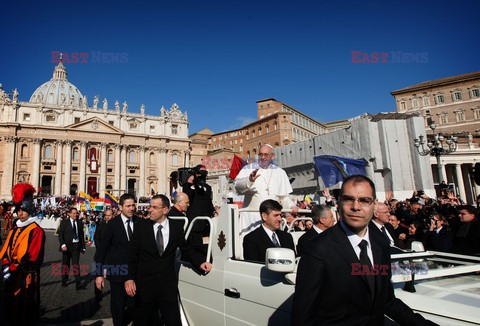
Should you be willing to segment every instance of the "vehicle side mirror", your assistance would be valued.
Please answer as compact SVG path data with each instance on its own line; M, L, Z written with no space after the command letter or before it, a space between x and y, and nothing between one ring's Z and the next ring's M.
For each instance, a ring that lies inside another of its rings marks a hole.
M268 248L266 252L266 268L271 271L280 272L284 272L289 273L294 271L296 266L295 261L295 254L293 250L285 248Z
M416 252L424 252L425 250L425 249L422 242L417 241L413 241L411 244L411 250L412 250Z

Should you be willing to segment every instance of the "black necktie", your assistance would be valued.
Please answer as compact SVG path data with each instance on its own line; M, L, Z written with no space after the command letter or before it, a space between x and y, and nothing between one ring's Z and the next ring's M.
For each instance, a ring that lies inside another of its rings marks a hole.
M373 276L371 272L372 270L372 265L367 253L367 246L368 244L366 240L362 240L359 244L358 246L359 246L361 250L360 255L360 262L362 266L362 272L363 271L367 270L363 268L364 265L368 266L368 269L369 272L365 274L367 280L370 288L372 298L373 298L375 291L375 279L374 274Z
M157 248L160 256L162 256L163 252L164 252L164 246L163 235L161 231L163 227L161 226L163 225L159 225L157 229L156 236L156 238Z
M130 225L131 220L129 218L127 221L127 231L129 240L130 242L133 233L131 228Z
M74 240L78 240L78 235L77 231L76 222L77 221L73 220L73 238Z
M280 247L280 245L277 239L275 232L273 232L272 235L272 241L275 247Z
M388 243L390 243L390 239L388 235L385 227L383 226L382 225L381 230L382 232L388 241Z

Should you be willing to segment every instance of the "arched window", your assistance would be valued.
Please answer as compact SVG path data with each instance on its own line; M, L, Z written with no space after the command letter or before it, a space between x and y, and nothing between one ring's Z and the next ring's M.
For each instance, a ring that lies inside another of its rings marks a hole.
M109 162L113 162L113 150L108 150L107 155L107 161Z
M152 165L156 164L155 163L155 155L152 151L149 156L149 163Z
M128 158L129 163L134 163L136 162L136 158L135 151L134 152L133 150L129 152L129 160Z
M21 147L21 157L24 158L28 157L28 145L24 144Z
M265 130L266 128L266 133L269 133L269 125L266 125Z
M53 150L51 145L46 145L45 148L45 153L44 157L47 159L53 159Z
M78 148L73 148L72 154L72 158L74 161L78 161L79 159L79 152Z
M172 157L172 164L173 166L177 166L178 164L178 156L177 154L173 154Z

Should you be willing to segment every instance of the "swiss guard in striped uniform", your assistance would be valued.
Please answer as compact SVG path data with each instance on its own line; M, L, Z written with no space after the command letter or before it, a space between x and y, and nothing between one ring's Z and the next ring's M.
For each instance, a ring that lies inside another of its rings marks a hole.
M35 323L39 318L40 296L40 268L42 264L44 256L45 238L45 232L37 223L36 210L33 200L33 195L35 191L32 185L24 183L17 183L12 190L13 201L18 219L12 230L9 233L0 253L3 280L5 285L5 296L4 301L7 320L13 325L27 325Z

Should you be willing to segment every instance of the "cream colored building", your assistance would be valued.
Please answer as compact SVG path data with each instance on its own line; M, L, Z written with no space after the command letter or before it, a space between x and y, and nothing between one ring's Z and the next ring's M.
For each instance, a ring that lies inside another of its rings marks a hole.
M458 193L463 200L469 203L473 203L476 196L480 194L480 187L473 182L472 172L474 164L480 161L480 71L424 82L395 91L390 93L395 97L397 113L417 113L425 118L425 127L428 135L433 134L429 124L435 123L437 133L441 133L446 136L453 135L458 137L458 149L450 154L440 156L440 165L435 157L431 157L431 164L434 181L437 185L442 180L455 184Z
M103 198L105 188L117 195L127 191L138 196L147 196L153 193L165 193L170 196L170 175L178 168L189 164L188 116L175 103L168 111L162 106L159 116L146 115L144 104L140 108L140 113L128 112L128 103L115 101L112 111L107 99L102 100L95 96L91 107L80 90L67 80L67 69L61 62L54 69L53 78L38 87L28 101L20 101L18 91L8 94L0 87L0 194L0 198L9 198L12 185L20 181L27 181L46 194L56 195L77 194L82 191L92 194L97 192Z

